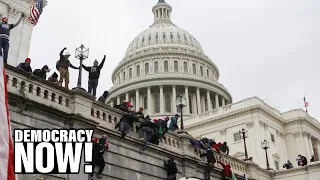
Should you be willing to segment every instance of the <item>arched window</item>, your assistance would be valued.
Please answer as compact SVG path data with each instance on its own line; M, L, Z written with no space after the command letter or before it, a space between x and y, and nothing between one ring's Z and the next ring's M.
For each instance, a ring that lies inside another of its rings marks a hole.
M168 65L168 61L164 61L164 72L168 72L169 70Z
M148 103L147 96L145 96L143 100L144 104L144 109L148 109Z
M174 61L174 71L177 72L178 72L178 61Z
M132 78L132 68L130 68L129 71L129 78Z
M157 73L158 71L158 62L156 60L154 63L154 72Z
M187 62L184 62L184 72L187 73L188 73L188 69Z
M207 68L207 77L209 77L209 70Z
M126 78L126 72L123 72L123 80L127 79Z
M149 64L147 62L145 65L145 74L148 74L149 72Z
M155 94L154 97L154 107L155 113L160 113L160 99L159 94Z
M196 74L196 68L195 64L192 64L193 74Z
M136 70L137 77L138 76L140 76L140 65L137 65Z
M203 75L203 68L204 67L200 66L200 73L202 77Z
M119 73L117 80L118 83L120 83L120 75Z
M171 95L169 94L165 94L165 106L166 112L171 112Z

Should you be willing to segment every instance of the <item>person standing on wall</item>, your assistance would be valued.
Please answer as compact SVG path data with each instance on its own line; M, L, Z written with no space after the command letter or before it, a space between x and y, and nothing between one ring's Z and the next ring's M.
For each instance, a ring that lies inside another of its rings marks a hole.
M8 18L3 16L0 29L0 44L1 48L0 51L0 55L3 56L4 63L7 64L8 55L9 49L9 45L10 33L11 29L12 29L19 25L23 17L25 16L24 13L22 13L19 20L14 24L8 24Z
M68 48L65 47L60 53L60 59L57 61L56 66L57 69L60 73L59 85L62 86L62 83L64 79L65 81L65 88L69 89L69 67L70 67L74 69L79 69L71 64L69 60L70 54L71 53L67 52L64 54L63 55L64 51Z
M100 72L104 64L106 57L106 55L104 55L104 57L101 63L99 64L100 63L96 60L94 61L94 65L92 67L88 67L84 65L81 66L85 69L85 70L89 72L88 89L88 93L89 91L90 95L93 90L93 96L96 97L96 90L97 88L100 75Z

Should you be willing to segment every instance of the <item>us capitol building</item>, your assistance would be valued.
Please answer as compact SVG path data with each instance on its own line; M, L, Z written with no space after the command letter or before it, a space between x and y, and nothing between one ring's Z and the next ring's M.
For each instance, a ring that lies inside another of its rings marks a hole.
M296 109L286 112L280 112L257 97L250 98L234 103L231 95L225 87L219 83L219 69L204 52L200 44L193 35L175 25L171 20L172 7L163 0L159 1L152 9L154 16L154 22L149 28L137 35L129 45L123 59L112 73L112 81L114 85L109 91L109 97L107 101L112 106L119 104L124 100L132 102L137 111L140 107L144 107L144 112L152 117L172 116L181 110L176 105L176 98L182 95L186 100L186 107L183 108L185 129L196 138L206 137L214 139L218 142L227 142L229 146L231 155L241 159L245 158L244 145L240 130L245 129L247 136L246 143L248 157L252 157L254 162L261 167L266 167L265 151L261 147L261 142L266 139L269 143L268 156L270 167L276 170L282 169L282 165L289 159L297 167L296 158L300 154L306 157L309 162L312 155L319 161L320 147L320 123L301 109Z

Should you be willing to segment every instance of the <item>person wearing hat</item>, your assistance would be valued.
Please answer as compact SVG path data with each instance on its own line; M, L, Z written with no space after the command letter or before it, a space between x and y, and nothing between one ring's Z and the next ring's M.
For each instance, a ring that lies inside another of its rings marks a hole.
M62 85L63 79L65 82L65 88L69 89L69 67L73 68L74 69L79 69L71 64L69 60L70 54L71 53L67 52L64 55L64 52L67 48L65 47L60 53L60 59L57 61L56 66L56 67L60 74L60 76L59 83L61 87Z
M3 56L3 60L6 65L7 63L7 61L9 49L9 45L10 33L11 29L12 29L19 25L23 17L25 16L24 13L22 13L18 21L14 24L8 24L8 18L3 16L0 29L0 44L1 48L0 51L0 55Z
M88 72L89 72L88 88L88 92L91 94L92 93L95 98L96 94L96 90L97 88L100 75L100 72L104 64L106 57L106 55L104 55L104 57L101 63L99 64L100 63L96 60L94 61L93 66L89 67L82 65L83 68Z
M43 79L46 79L46 75L49 71L50 73L50 70L47 65L45 65L41 68L43 69L36 69L33 71L33 75L37 76Z
M178 130L179 129L177 123L179 117L180 117L177 113L175 116L171 118L171 121L169 126L169 130L174 131Z
M107 143L108 136L104 134L100 139L95 137L95 138L92 139L93 144L94 142L93 151L93 163L92 161L93 170L90 176L90 179L92 180L93 179L93 175L95 166L99 165L99 171L98 169L97 177L100 178L102 177L102 172L105 166L105 163L103 155L106 149L107 151L108 149L108 141Z
M31 65L31 59L30 58L26 58L25 62L21 63L17 66L17 68L23 71L30 73L32 73L32 69L30 63Z

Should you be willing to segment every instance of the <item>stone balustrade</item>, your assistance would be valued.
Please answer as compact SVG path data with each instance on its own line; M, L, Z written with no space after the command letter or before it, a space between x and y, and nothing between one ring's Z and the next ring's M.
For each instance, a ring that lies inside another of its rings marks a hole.
M42 79L21 71L8 65L6 68L7 79L7 83L9 94L9 99L16 97L41 105L44 105L57 110L66 114L77 115L87 119L98 131L107 132L119 137L120 137L119 132L115 129L115 125L119 122L124 113L117 109L96 101L89 95L85 93L66 89L55 85ZM205 158L200 158L200 152L190 145L189 139L193 137L184 133L178 134L174 132L168 132L166 135L166 140L161 141L158 146L151 144L150 143L149 148L160 152L174 155L177 157L184 157L193 162L198 162L198 166L204 167L206 163ZM237 179L242 179L243 174L248 174L249 177L257 171L263 172L265 176L268 176L268 171L262 169L252 168L257 166L230 156L222 155L221 161L226 164L230 164L233 171L239 175ZM181 174L186 176L186 172L192 172L200 177L202 176L198 174L203 172L189 167L195 167L194 165L187 167L186 165L179 164L179 172L185 172ZM225 106L218 109L218 110L227 111L227 109L235 109L246 106L249 101L244 101L239 103ZM136 144L140 141L135 128L134 127L126 139ZM110 143L122 145L118 148L127 146L124 143L114 139ZM189 170L181 170L182 166L185 168L189 168ZM259 175L252 175L253 179ZM17 117L17 113L14 111L15 117ZM254 98L250 101L257 101ZM316 168L319 172L320 167ZM138 121L135 126L139 125ZM219 164L217 168L221 168ZM117 153L115 150L113 153ZM158 178L161 175L157 175Z

